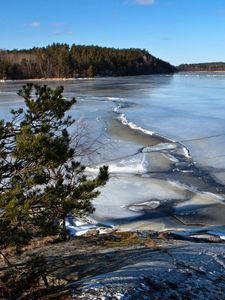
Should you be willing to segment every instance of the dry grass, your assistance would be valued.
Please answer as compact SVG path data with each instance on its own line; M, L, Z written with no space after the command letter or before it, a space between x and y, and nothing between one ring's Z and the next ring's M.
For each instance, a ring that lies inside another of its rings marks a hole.
M58 239L57 236L49 236L45 237L42 237L33 239L28 245L26 245L20 249L20 253L26 252L27 251L31 251L35 249L40 248L47 245L57 242ZM9 246L3 250L3 253L9 258L18 254L18 251L15 246ZM3 262L4 262L4 260L2 256L0 256L0 263Z
M133 232L115 232L99 235L95 235L86 237L82 237L76 238L76 247L81 248L91 248L96 249L101 248L119 248L137 246L144 246L151 249L157 249L158 247L156 241L149 237L140 237L137 233ZM49 237L36 238L32 240L29 244L25 246L21 249L21 253L28 252L57 242L58 240L57 236L47 236ZM7 247L3 252L9 259L13 257L18 253L15 247ZM2 256L0 256L0 263L4 262ZM159 237L162 238L164 237Z
M164 232L160 232L158 235L158 239L168 240L169 238L169 232L165 231Z
M23 252L28 251L29 251L48 245L54 243L58 241L58 237L56 236L48 236L46 237L36 238L32 240L29 244L29 245L24 246L22 249Z
M148 240L147 238L145 242L144 240L144 245L149 248L152 249L157 249L158 247L158 246L155 240L148 238Z
M157 248L157 244L154 240L149 237L145 238L140 237L137 233L131 232L117 232L115 233L110 235L106 237L105 241L105 245L108 247L125 247L138 245L147 247L153 249Z

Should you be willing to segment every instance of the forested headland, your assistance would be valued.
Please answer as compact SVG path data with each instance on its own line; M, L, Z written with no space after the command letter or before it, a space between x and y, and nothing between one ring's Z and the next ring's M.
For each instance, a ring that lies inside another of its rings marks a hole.
M176 68L170 64L151 55L148 51L134 48L126 49L119 49L94 46L84 46L72 44L71 48L68 44L64 44L55 43L46 47L37 47L27 50L0 50L0 79L17 79L62 78L94 77L99 76L122 76L139 75L171 73L175 72Z
M223 62L213 62L211 63L205 63L187 64L182 64L177 67L177 70L183 72L181 71L192 72L203 71L207 72L220 71L225 71L225 63Z

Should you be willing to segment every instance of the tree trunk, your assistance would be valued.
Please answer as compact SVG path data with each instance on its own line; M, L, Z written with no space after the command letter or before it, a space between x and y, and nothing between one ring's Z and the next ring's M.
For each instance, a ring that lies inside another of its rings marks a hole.
M49 285L48 281L46 277L46 275L42 275L42 278L47 289L49 286Z
M14 267L3 252L1 251L0 250L0 254L3 258L5 262L9 268L13 268Z
M63 216L62 218L62 222L60 230L60 239L64 241L67 239L67 235L66 224L66 216Z

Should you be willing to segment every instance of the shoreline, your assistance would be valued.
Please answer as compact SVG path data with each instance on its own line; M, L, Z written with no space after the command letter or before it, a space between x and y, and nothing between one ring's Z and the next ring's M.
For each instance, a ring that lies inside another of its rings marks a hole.
M42 283L41 288L31 291L23 299L78 299L82 300L105 299L150 299L180 299L179 295L188 296L181 299L197 299L201 300L210 299L223 299L225 286L224 277L224 244L213 239L206 241L203 234L199 242L168 234L159 234L152 231L140 232L122 233L111 232L110 234L100 235L95 234L58 243L49 242L26 250L19 256L13 256L10 260L17 266L26 267L29 255L34 254L44 256L48 267L47 279L51 285L51 289L46 289ZM0 260L1 272L3 275L5 266Z
M96 78L97 78L99 77L88 78L84 78L80 77L78 78L43 78L27 79L4 79L6 80L2 79L1 78L0 83L15 82L21 82L38 81L66 81L83 80L92 80Z
M85 77L74 77L66 78L62 77L54 78L41 78L17 79L0 79L0 83L15 82L25 82L36 81L34 82L41 81L67 81L86 80L91 80L109 78L129 77L140 76L146 76L169 75L173 75L183 73L225 73L225 70L218 71L214 70L216 71L209 70L211 71L197 71L199 70L193 71L188 70L186 71L177 71L173 73L169 73L157 74L159 73L149 74L132 75L118 76L105 76Z
M217 71L216 70L214 71L211 70L207 71L197 71L199 70L193 71L194 70L190 71L192 70L188 70L184 71L179 71L176 73L225 73L225 70Z

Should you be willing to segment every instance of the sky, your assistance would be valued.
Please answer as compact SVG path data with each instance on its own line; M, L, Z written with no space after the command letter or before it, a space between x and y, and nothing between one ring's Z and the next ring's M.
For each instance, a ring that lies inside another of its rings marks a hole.
M221 61L225 61L225 0L6 0L0 0L1 8L0 27L1 25L0 44L0 49L20 49L44 46L57 42L70 44L95 45L119 48L139 48L146 49L153 55L174 64Z

